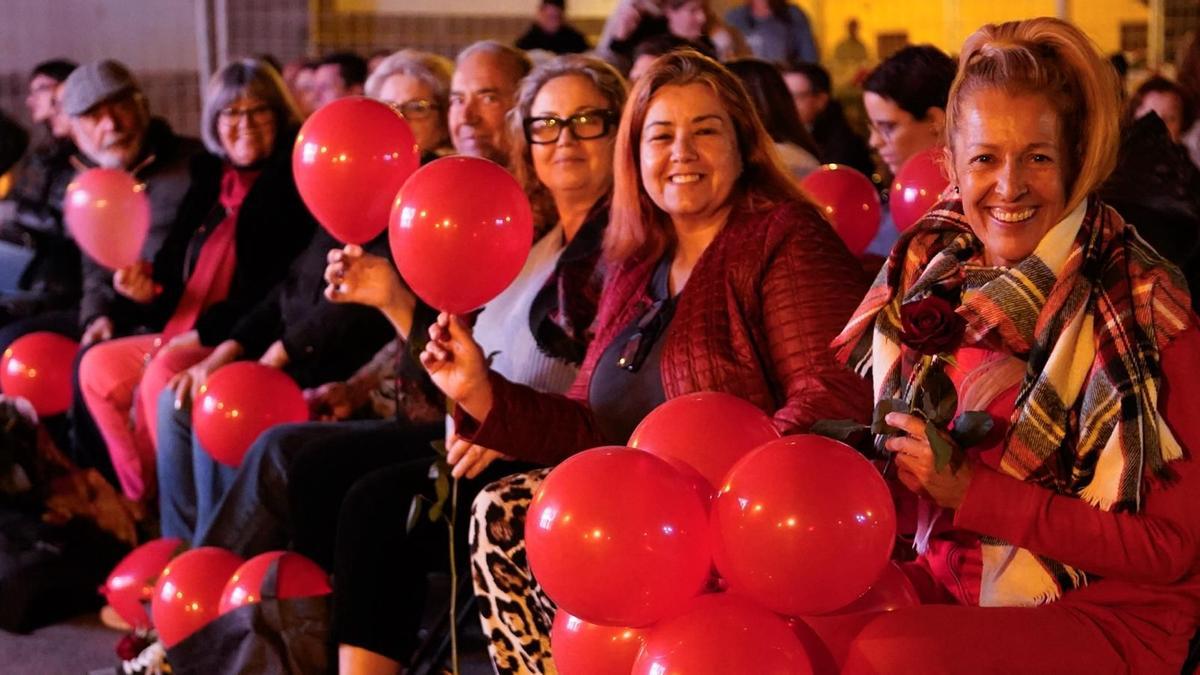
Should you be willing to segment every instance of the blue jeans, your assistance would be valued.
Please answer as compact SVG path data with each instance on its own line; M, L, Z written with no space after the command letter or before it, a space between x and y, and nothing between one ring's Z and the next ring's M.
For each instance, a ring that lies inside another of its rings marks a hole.
M216 462L203 448L192 429L190 404L176 410L174 392L165 388L158 398L158 431L157 466L161 528L163 537L177 537L192 544L196 533L204 529L215 510L215 506L231 485L237 473L238 469Z

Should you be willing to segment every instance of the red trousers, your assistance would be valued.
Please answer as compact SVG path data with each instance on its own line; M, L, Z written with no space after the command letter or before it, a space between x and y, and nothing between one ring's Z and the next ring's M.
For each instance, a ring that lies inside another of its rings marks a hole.
M90 348L81 359L79 377L83 398L107 446L113 466L125 496L134 500L149 498L153 492L155 469L156 402L158 394L173 376L200 361L212 351L207 348L159 349L160 335L140 335L106 341Z

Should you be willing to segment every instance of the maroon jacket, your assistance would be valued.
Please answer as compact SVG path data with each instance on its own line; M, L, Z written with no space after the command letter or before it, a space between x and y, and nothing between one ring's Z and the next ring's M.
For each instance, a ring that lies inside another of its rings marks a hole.
M719 391L736 395L773 414L776 425L784 433L804 432L818 419L868 419L873 405L869 385L835 361L828 345L848 319L867 288L859 264L812 205L792 201L763 212L735 214L700 257L677 301L661 356L661 378L667 399L698 391ZM617 334L640 316L652 302L646 291L657 260L644 260L617 267L611 274L601 298L592 341L576 381L566 396L546 394L490 374L495 404L483 424L459 412L457 432L473 442L523 460L552 465L578 451L605 444L586 399L596 363Z

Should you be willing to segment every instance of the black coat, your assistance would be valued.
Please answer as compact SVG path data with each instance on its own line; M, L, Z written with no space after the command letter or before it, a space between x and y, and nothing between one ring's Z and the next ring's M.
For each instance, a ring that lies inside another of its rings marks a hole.
M209 307L200 315L195 326L203 345L213 346L228 338L234 325L276 286L284 280L293 261L311 240L318 225L300 197L292 171L291 156L295 130L279 134L273 153L262 166L262 172L247 194L238 214L235 238L236 265L228 297ZM209 165L196 173L196 182L180 212L188 219L173 230L154 261L155 277L164 290L156 302L157 320L165 322L175 310L205 242L226 214L218 200L224 162L211 154L204 159Z
M284 281L276 286L232 328L231 337L241 345L249 358L258 358L275 340L281 340L289 358L286 370L305 388L329 382L345 380L376 354L395 334L391 325L377 309L361 305L332 303L324 298L324 272L328 251L342 245L322 228L317 228L305 250L294 260ZM369 252L389 257L386 232L365 247Z
M151 120L146 137L143 163L133 174L146 183L151 214L149 231L142 249L142 260L153 261L166 241L178 227L187 228L197 217L196 213L185 213L182 207L199 208L201 217L208 212L211 202L190 198L188 194L194 184L201 185L212 178L204 175L215 168L197 139L176 135L163 120L156 118ZM120 296L112 286L113 271L101 266L85 254L83 258L83 296L80 308L80 324L84 329L97 317L106 316L113 321L117 335L161 330L163 320L161 309L155 303L144 305ZM182 275L182 270L157 270L165 278Z

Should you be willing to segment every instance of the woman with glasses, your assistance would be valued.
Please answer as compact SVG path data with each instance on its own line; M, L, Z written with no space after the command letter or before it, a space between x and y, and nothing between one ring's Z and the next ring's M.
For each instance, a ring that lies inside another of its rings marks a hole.
M169 379L202 359L229 335L234 323L285 276L290 263L308 241L317 225L298 196L291 168L291 146L301 121L294 103L272 66L250 59L231 63L214 75L207 90L202 129L205 142L212 155L195 164L193 174L197 183L180 213L192 221L174 230L151 265L119 272L113 283L118 292L157 311L165 322L163 333L132 336L97 344L81 360L79 376L84 400L102 436L125 494L137 500L154 494L155 464L152 437L156 396ZM185 274L178 278L164 271L183 269Z
M408 49L389 55L373 70L365 85L365 95L393 104L405 118L413 132L422 154L422 163L451 152L447 120L450 82L453 74L453 63L440 55Z
M922 45L903 48L884 61L872 71L864 83L863 101L870 129L869 145L880 157L891 175L897 174L908 159L925 150L942 144L946 102L956 70L955 61L934 46ZM889 213L885 218L875 239L866 252L886 257L899 236Z
M459 317L440 315L421 358L436 384L457 403L458 434L474 443L528 462L549 466L581 450L605 444L623 445L642 418L664 400L696 391L722 391L741 397L773 415L777 427L785 433L804 432L819 418L868 418L871 406L869 388L833 360L828 344L865 289L857 262L800 191L777 157L773 143L736 78L716 62L691 50L661 56L634 87L617 136L613 206L604 245L609 274L589 348L579 376L566 396L545 394L515 383L488 368L484 354ZM553 609L524 565L523 517L533 492L547 470L513 476L489 487L476 499L472 522L472 567L494 663L499 673L554 672L548 639Z

